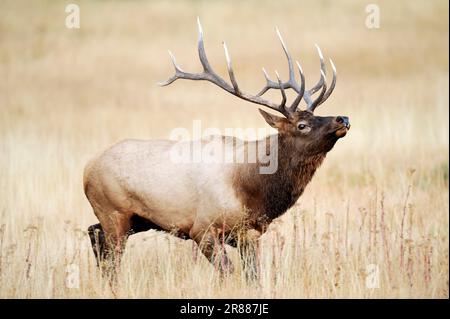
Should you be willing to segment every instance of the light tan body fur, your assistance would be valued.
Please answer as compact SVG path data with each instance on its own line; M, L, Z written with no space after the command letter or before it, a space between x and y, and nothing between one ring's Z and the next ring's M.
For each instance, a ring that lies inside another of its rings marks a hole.
M225 224L228 230L233 227L243 219L245 212L242 205L238 199L232 185L232 175L236 165L229 163L174 163L169 152L175 146L175 141L161 140L146 141L136 140L125 140L113 146L87 164L84 175L84 185L86 194L105 232L122 236L127 230L128 225L122 225L124 220L135 214L149 220L167 231L182 232L192 238L202 234L207 229L213 227L222 228Z

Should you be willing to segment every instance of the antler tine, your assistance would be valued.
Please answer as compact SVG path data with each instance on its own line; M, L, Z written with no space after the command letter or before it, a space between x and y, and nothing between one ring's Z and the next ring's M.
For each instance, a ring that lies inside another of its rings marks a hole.
M316 108L321 102L326 92L327 88L327 86L325 78L325 74L321 69L321 79L322 83L323 83L321 92L317 98L312 102L309 104L308 105L307 110L313 113ZM309 97L310 99L310 96Z
M274 88L275 88L274 83L275 82L271 81L264 67L263 66L262 71L266 80L266 84L263 88L257 95L257 96L261 96L266 93L269 89Z
M291 56L288 51L285 43L278 28L276 28L276 32L278 37L280 41L284 52L286 56L288 61L289 73L289 78L288 82L286 82L290 85L288 86L294 89L298 89L298 86L295 79L295 74L292 60Z
M320 69L326 77L326 65L325 65L323 56L322 52L320 48L316 43L315 45L316 49L317 49L320 61ZM318 91L322 86L324 77L321 76L317 84L307 91L311 95Z
M313 102L311 98L312 93L309 93L313 90L312 89L306 92L305 93L305 101L307 102L308 108L309 109L310 109L310 105L316 105L311 109L313 110L326 101L333 91L335 87L337 79L337 73L336 68L334 64L330 58L329 60L332 68L333 76L331 84L329 89L324 91L322 96L322 94ZM327 78L325 77L325 73L321 68L321 77L319 81L320 84L322 81L326 88L326 82L323 82ZM322 80L323 77L323 81Z
M277 71L275 71L276 76L280 87L280 89L282 96L282 100L280 106L279 104L280 110L283 110L283 112L287 112L286 111L285 107L287 98L286 95L285 91L282 85L282 82L279 75Z
M289 109L290 112L295 112L299 104L300 103L305 91L305 80L304 76L303 71L299 62L297 60L296 62L297 66L299 71L301 82L300 90L296 98L293 102Z
M336 83L337 76L337 72L334 64L332 60L330 58L329 60L332 67L333 75L332 81L330 87L326 92L321 100L318 104L317 106L318 106L324 102L326 101L333 91L335 87Z
M168 53L171 59L173 65L175 69L175 75L171 77L167 80L162 82L158 82L158 85L162 86L166 86L170 84L176 80L177 78L178 80L178 74L183 71L181 69L176 62L176 61L175 57L170 50L168 50Z
M320 89L322 88L326 77L326 67L321 49L320 48L316 43L315 46L319 55L320 63L320 69L321 75L317 84L312 87L312 88L306 91L304 95L304 99L309 109L310 105L318 103L318 105L322 103L316 99L314 102L311 97L314 93L315 93ZM317 104L314 108L318 106Z
M232 67L231 60L227 47L225 42L223 42L224 52L225 50L225 55L227 63L227 67L231 83L232 83L234 90L237 93L239 93L239 88L236 80L234 74Z
M197 17L198 33L199 33L198 44L198 50L199 58L203 67L205 73L214 73L210 65L206 55L203 38L203 29L201 25L200 19L201 18Z

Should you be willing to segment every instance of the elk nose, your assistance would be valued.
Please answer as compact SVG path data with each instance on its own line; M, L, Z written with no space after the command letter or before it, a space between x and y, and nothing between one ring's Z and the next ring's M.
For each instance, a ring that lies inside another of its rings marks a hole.
M347 127L351 127L350 126L349 118L345 116L337 116L336 118L336 122L343 124Z

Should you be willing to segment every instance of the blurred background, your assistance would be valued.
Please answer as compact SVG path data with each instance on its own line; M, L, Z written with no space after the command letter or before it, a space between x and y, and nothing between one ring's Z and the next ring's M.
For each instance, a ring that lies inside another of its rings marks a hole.
M293 57L302 63L308 89L319 79L319 63L314 44L319 44L326 58L333 58L339 76L334 94L315 111L320 115L348 115L352 125L348 135L338 142L294 209L312 225L314 221L326 228L329 213L337 220L332 226L336 235L350 222L349 240L358 243L364 235L370 247L384 228L376 228L381 197L385 200L387 231L393 236L385 240L398 248L404 239L403 226L410 225L409 239L417 250L417 274L423 274L428 267L421 254L424 242L434 249L429 261L432 286L425 286L423 278L408 279L417 286L402 286L402 280L375 293L376 297L448 297L448 145L449 141L448 40L448 2L443 0L421 1L376 1L379 11L379 28L367 27L369 1L75 1L80 9L80 28L70 29L65 25L67 1L21 1L3 0L0 4L0 219L2 226L2 252L5 261L1 278L10 278L0 288L0 297L101 296L105 294L87 286L80 290L47 290L41 287L45 281L38 276L32 281L28 269L55 269L64 264L58 256L69 229L81 232L97 221L83 193L82 176L84 163L111 144L126 138L167 138L173 128L180 127L191 128L193 119L201 120L203 127L257 128L267 126L254 105L238 99L209 83L180 80L167 87L160 88L155 84L173 75L173 68L166 50L171 49L184 71L195 72L202 70L197 54L197 16L201 18L209 61L217 72L228 80L222 42L227 42L238 82L245 92L257 93L265 84L261 68L265 67L273 78L276 69L284 80L288 75L287 63L275 32L275 25L279 28ZM374 292L353 288L337 292L333 289L325 292L314 286L325 280L324 273L318 272L307 288L253 296L248 290L230 289L235 296L309 297L373 296ZM39 245L33 249L18 234L36 226ZM202 296L193 284L184 295L166 285L164 296ZM374 226L367 235L360 231L366 217L364 210L375 211ZM153 295L148 290L124 289L123 296L146 296ZM404 252L399 250L388 257L381 250L379 257L382 263ZM87 251L81 265L92 265L92 258ZM280 99L278 91L266 95L275 101ZM228 296L213 289L209 296ZM33 266L23 268L35 259Z

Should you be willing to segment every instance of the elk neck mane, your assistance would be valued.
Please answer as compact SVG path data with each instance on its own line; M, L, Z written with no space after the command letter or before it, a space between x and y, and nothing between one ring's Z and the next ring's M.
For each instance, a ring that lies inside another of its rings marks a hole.
M237 166L233 175L233 187L244 208L248 210L249 216L266 221L270 221L286 212L298 199L302 194L306 186L311 180L316 170L321 164L326 156L326 152L320 153L310 154L306 151L306 147L296 142L294 137L279 135L278 142L278 169L272 174L260 174L258 164L245 164Z

